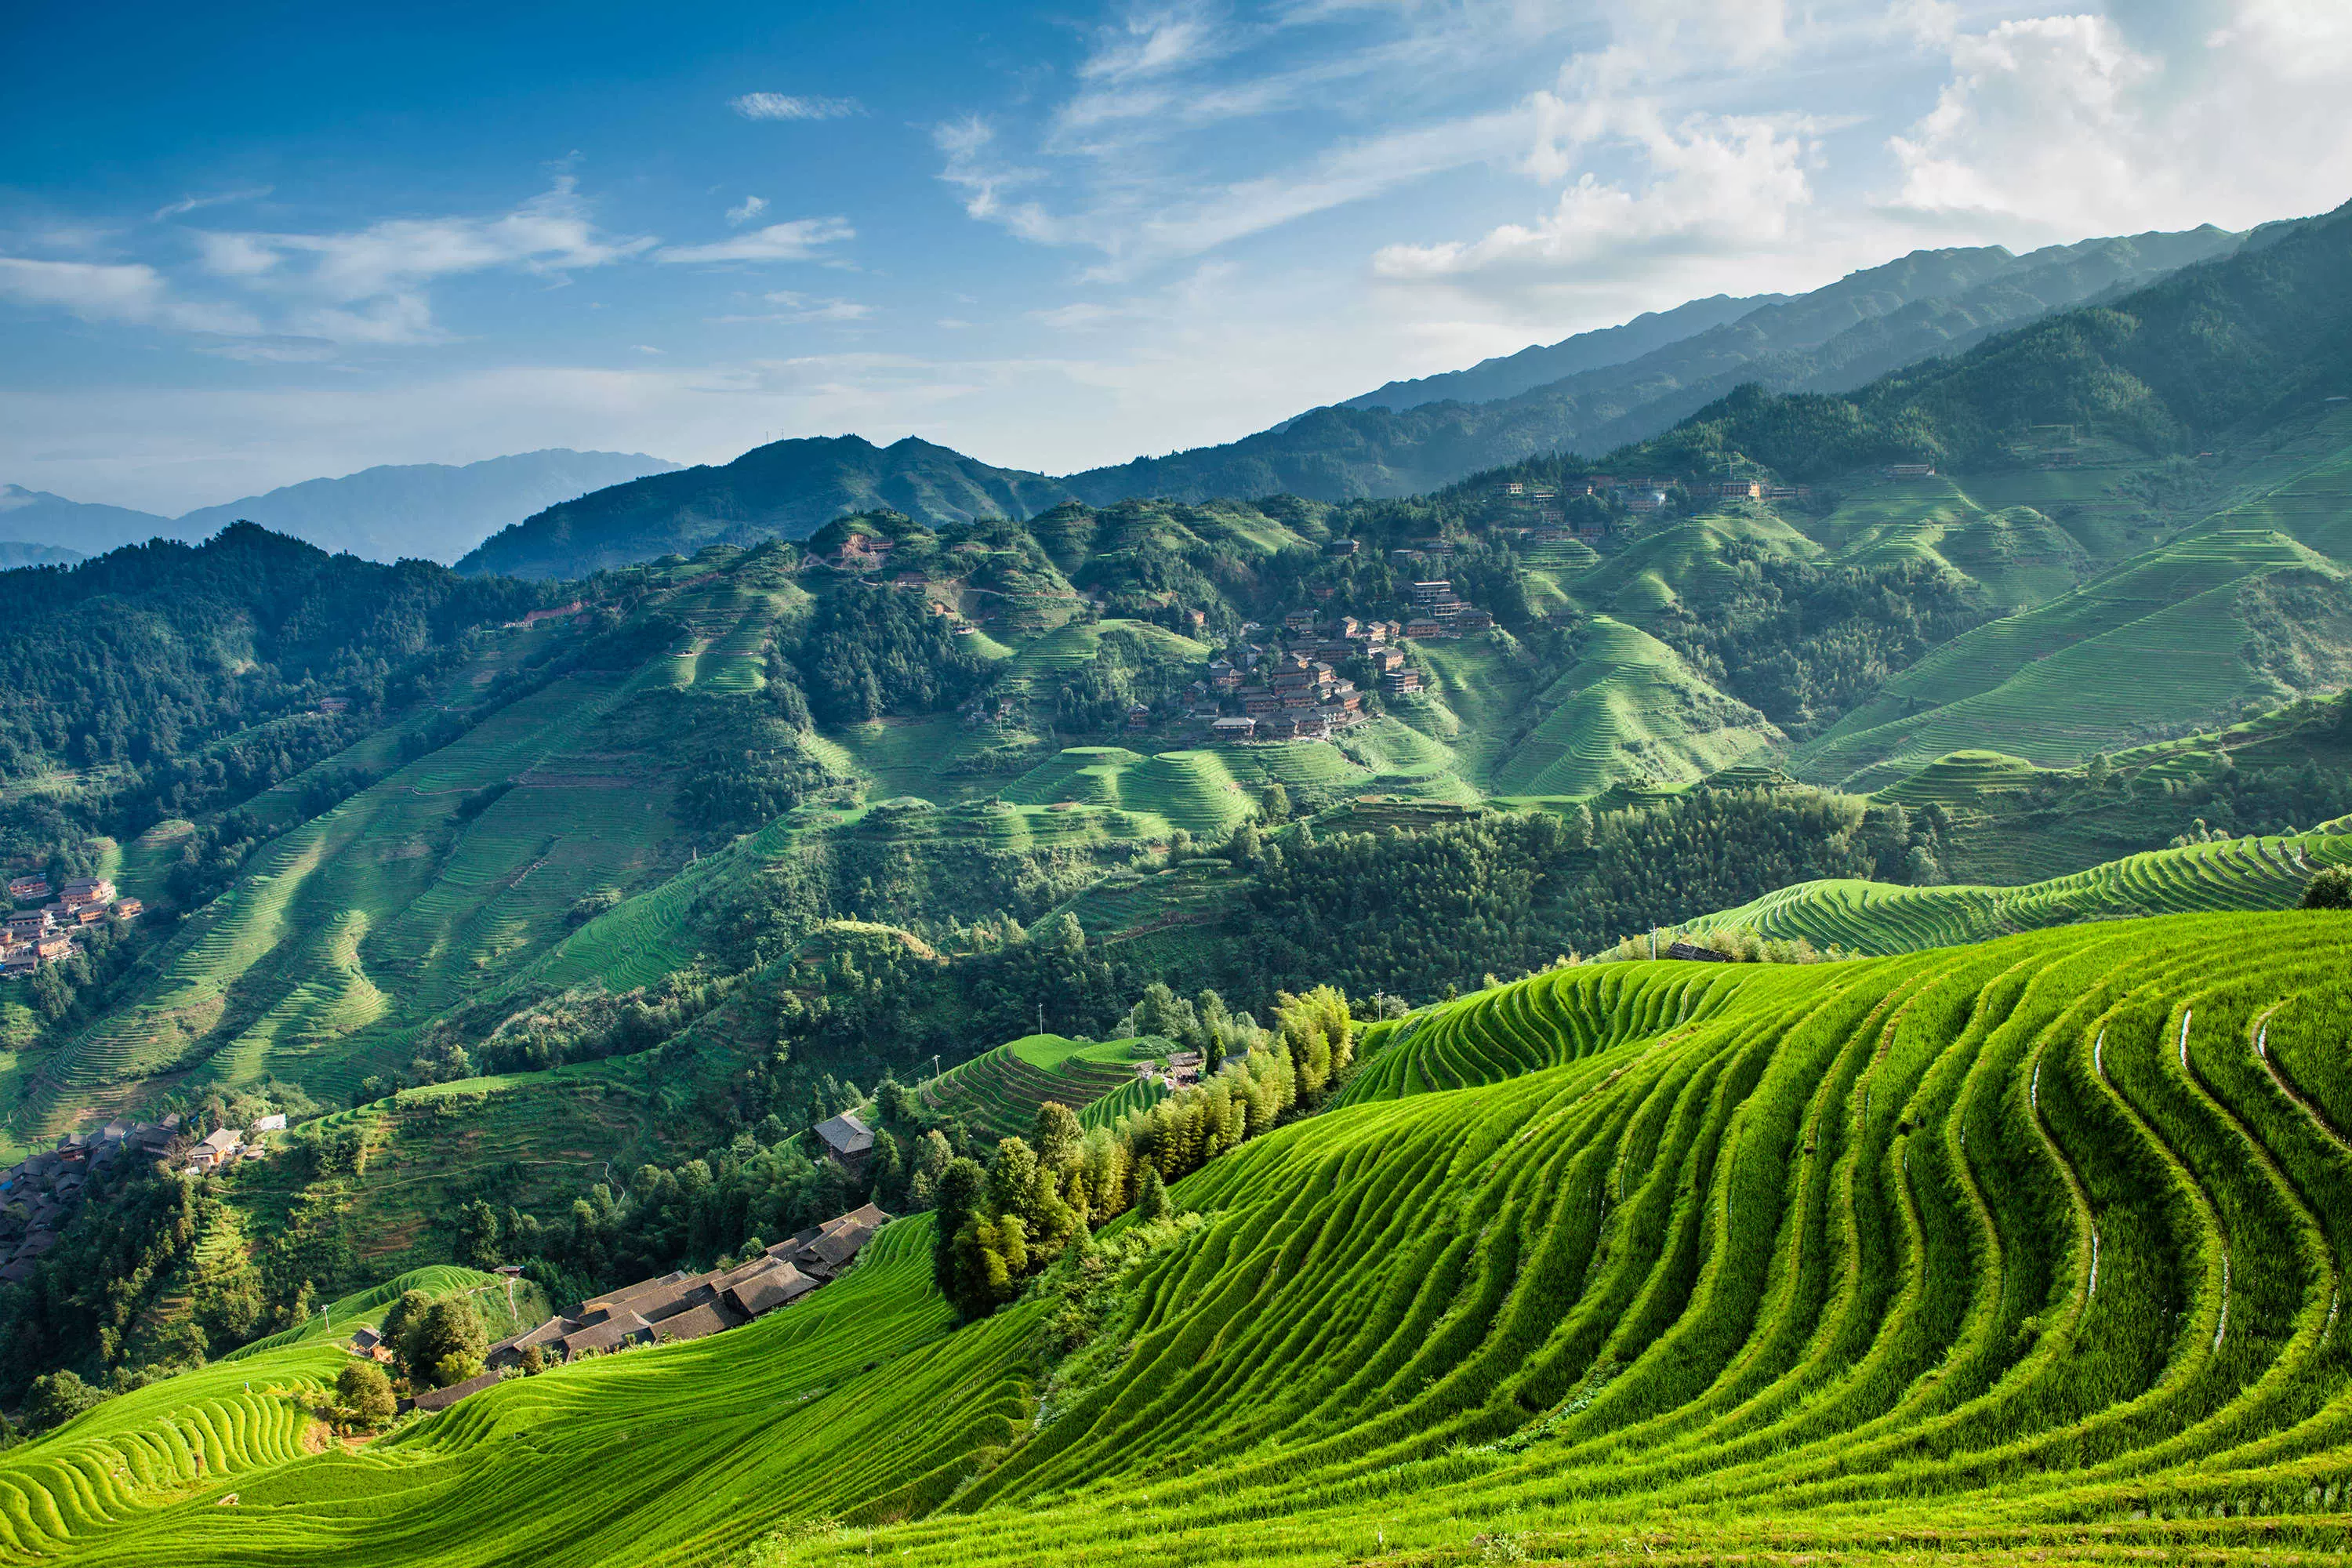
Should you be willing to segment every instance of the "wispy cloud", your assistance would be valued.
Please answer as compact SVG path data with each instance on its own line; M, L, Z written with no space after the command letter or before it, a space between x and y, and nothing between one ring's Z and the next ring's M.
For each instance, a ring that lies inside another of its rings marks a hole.
M730 107L740 116L750 120L798 121L832 120L864 114L864 106L854 98L752 92L730 100Z
M780 308L771 311L725 315L710 318L716 323L800 324L820 322L845 322L866 320L874 314L873 305L839 299L819 299L790 291L772 291L761 296L764 303Z
M741 203L727 211L726 218L730 226L739 226L757 217L767 209L769 204L765 198L756 195L747 195Z
M166 221L203 208L262 200L273 193L274 186L259 186L215 194L184 196L156 210L152 216L152 221Z
M855 231L845 219L836 216L793 220L765 226L731 238L700 245L665 247L653 252L653 259L664 263L702 263L805 261L817 258L824 247L855 238Z
M104 264L0 257L0 296L25 306L58 310L85 321L158 326L188 331L234 333L256 331L259 324L250 314L233 308L178 298L161 272L141 263Z
M598 227L572 175L563 175L547 191L501 216L389 219L343 233L314 234L208 231L199 237L201 263L215 277L263 292L280 300L295 331L338 341L385 344L430 341L438 334L425 289L439 279L488 270L509 269L543 277L562 277L644 254L656 243L651 237L610 236Z

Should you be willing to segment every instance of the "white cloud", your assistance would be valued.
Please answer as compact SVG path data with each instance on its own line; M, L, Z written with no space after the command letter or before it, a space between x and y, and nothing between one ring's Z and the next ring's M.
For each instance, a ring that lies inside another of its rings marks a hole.
M767 92L755 92L740 96L730 101L732 109L745 118L759 121L823 121L863 114L866 110L856 99L845 97L798 96Z
M730 226L740 226L756 217L765 211L770 205L765 198L756 195L747 195L740 204L729 209L725 216Z
M1504 224L1475 241L1391 245L1376 252L1372 269L1382 279L1404 280L1496 272L1523 275L1549 271L1619 277L1654 266L1661 254L1734 253L1780 245L1790 237L1794 218L1811 201L1802 133L1760 119L1695 116L1675 124L1664 123L1653 104L1633 102L1584 117L1566 142L1547 140L1538 159L1543 167L1566 170L1594 142L1628 144L1641 162L1641 178L1619 184L1588 171L1563 190L1551 211L1532 224ZM1541 113L1556 122L1572 111L1546 93Z
M569 175L560 177L550 190L494 218L458 216L389 219L351 232L322 234L204 231L197 236L200 265L214 277L247 287L278 301L294 331L336 341L381 344L426 342L439 336L425 289L438 279L489 270L509 269L549 278L604 266L644 253L656 243L649 238L607 236L595 226L588 205Z
M152 221L166 221L205 207L257 201L272 195L274 186L259 186L209 195L184 196L156 210L152 216Z
M1510 111L1447 121L1338 144L1286 168L1221 184L1195 184L1188 190L1130 187L1057 213L1037 200L1007 200L1008 194L1045 180L1039 170L996 161L994 129L975 118L937 130L934 142L948 157L942 178L963 190L968 216L1000 223L1019 237L1044 244L1089 246L1107 258L1087 276L1096 280L1121 279L1155 263L1195 258L1223 245L1331 208L1378 196L1438 174L1481 163L1506 161L1528 135L1525 112Z
M839 299L818 299L790 291L770 291L761 297L765 303L781 308L768 312L726 315L711 318L715 322L793 324L814 322L843 322L865 320L875 314L872 305Z
M2341 110L2352 94L2352 7L2295 0L2239 0L2197 46L2163 54L2136 47L2114 19L2097 13L2011 18L1979 32L1955 31L1945 44L1950 74L1933 108L1888 144L1902 172L1897 203L1917 213L2016 220L2056 235L2186 226L2209 220L2234 227L2332 207L2352 191L2352 121Z
M794 220L769 226L732 238L701 245L666 247L653 252L654 260L664 263L698 263L803 261L816 258L824 247L854 239L856 232L845 218L830 216Z
M1077 68L1082 79L1118 85L1160 78L1224 57L1238 46L1235 37L1207 4L1131 6L1120 19L1098 31L1095 48Z
M166 279L152 267L137 263L104 264L0 257L0 296L32 308L60 310L84 321L126 323L204 332L236 333L257 330L252 316L233 308L175 298Z

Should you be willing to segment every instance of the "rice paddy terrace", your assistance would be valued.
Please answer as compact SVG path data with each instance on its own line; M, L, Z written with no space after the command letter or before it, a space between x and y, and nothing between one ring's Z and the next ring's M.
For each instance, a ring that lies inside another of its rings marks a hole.
M2080 921L2200 911L2283 910L2297 903L2312 874L2323 867L2352 864L2352 835L2323 831L2294 836L2227 839L2138 854L2059 878L2015 887L1955 885L1916 887L1848 879L1826 879L1793 884L1739 907L1692 921L1678 930L1694 932L1740 926L1767 937L1807 940L1820 947L1883 954L1983 941L1989 937Z
M1336 1106L1221 1158L1172 1188L1200 1222L1172 1233L1118 1279L1087 1350L1058 1360L1039 1299L958 1330L929 1284L927 1220L891 1226L846 1279L757 1324L690 1344L607 1358L500 1386L363 1451L306 1457L281 1387L330 1374L332 1352L303 1343L147 1390L0 1458L0 1539L16 1556L115 1564L898 1563L1469 1563L1587 1557L1701 1562L1909 1558L2294 1561L2352 1547L2352 1364L2340 1318L2352 1220L2351 919L2292 911L2101 923L1905 956L1804 967L1623 963L1550 972L1376 1029L1365 1066ZM203 1440L206 1469L151 1458Z
M1045 1033L1009 1042L961 1064L923 1085L919 1092L927 1104L939 1110L961 1114L975 1131L992 1138L1027 1134L1038 1107L1050 1100L1066 1106L1092 1124L1105 1120L1094 1110L1107 1100L1118 1101L1106 1109L1109 1118L1150 1105L1166 1092L1157 1086L1140 1089L1136 1067L1148 1059L1135 1056L1131 1041L1081 1042Z

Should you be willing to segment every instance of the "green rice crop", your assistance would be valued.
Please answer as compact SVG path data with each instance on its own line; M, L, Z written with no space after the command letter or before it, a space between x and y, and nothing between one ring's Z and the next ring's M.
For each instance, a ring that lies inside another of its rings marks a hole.
M2340 1044L2352 1026L2352 921L2292 910L2099 922L1897 956L1809 966L1629 963L1557 970L1380 1026L1334 1104L1217 1159L1171 1189L1190 1219L1129 1257L1080 1353L1045 1295L958 1329L931 1283L927 1219L889 1225L845 1279L746 1329L515 1379L359 1452L306 1452L301 1392L332 1377L339 1353L318 1339L263 1350L106 1404L55 1435L0 1456L0 1552L113 1564L862 1563L1468 1563L1577 1558L1697 1562L2333 1561L2345 1546L2352 1475L2352 1359L2342 1332L2343 1264L2352 1242L2352 1085Z

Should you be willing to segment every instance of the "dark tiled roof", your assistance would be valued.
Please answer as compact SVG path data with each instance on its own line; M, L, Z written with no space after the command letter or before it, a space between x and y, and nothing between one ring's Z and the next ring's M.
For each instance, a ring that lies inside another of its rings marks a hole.
M627 1341L649 1339L652 1333L652 1325L635 1312L628 1312L565 1334L560 1342L567 1358L583 1352L607 1351Z
M659 1321L654 1328L656 1342L671 1342L698 1339L720 1331L732 1325L713 1303L704 1303Z
M462 1383L418 1395L414 1402L415 1408L430 1411L445 1409L469 1395L494 1385L501 1380L500 1374L494 1371L485 1373Z
M875 1135L855 1115L845 1112L819 1124L814 1130L818 1137L835 1152L845 1155L863 1152L871 1150Z
M816 1289L818 1282L806 1277L790 1263L772 1263L748 1279L731 1284L723 1294L730 1304L746 1318L756 1318L779 1308Z

